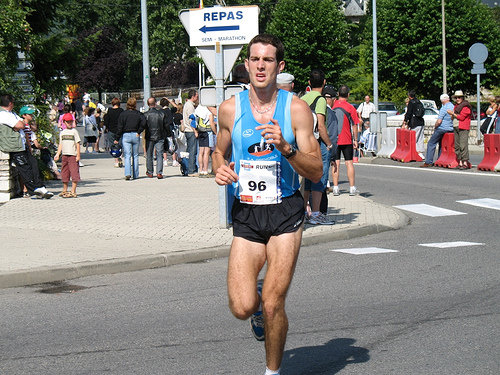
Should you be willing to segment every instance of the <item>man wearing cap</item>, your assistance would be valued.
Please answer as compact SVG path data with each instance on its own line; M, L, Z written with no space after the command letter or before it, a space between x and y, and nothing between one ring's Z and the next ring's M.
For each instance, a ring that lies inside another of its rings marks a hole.
M13 112L14 102L12 95L3 93L0 97L0 150L10 153L11 159L14 163L30 195L34 194L46 199L50 199L54 194L49 192L41 182L38 170L38 165L36 160L31 153L29 145L26 140L24 131L25 125L33 119L34 108L29 106L23 106L20 111L23 120ZM12 143L7 144L8 140L14 137L18 140L18 144L13 147ZM18 133L20 137L14 136L13 131Z
M320 212L321 199L327 186L327 180L329 165L329 153L333 146L328 135L326 127L326 100L321 95L326 82L324 73L321 70L315 69L310 72L309 84L312 88L310 92L301 97L314 111L317 119L317 130L319 134L318 142L321 150L323 165L323 174L321 180L315 183L306 178L305 183L304 198L306 205L309 200L309 195L311 195L311 214L306 219L310 225L333 225L335 222L327 217L324 213ZM325 164L326 166L326 174L325 171Z
M323 89L322 94L326 101L327 105L326 114L327 112L326 128L331 141L332 147L329 153L328 162L326 166L326 180L328 181L330 173L330 164L332 168L332 177L336 170L336 165L335 161L337 149L338 133L338 122L337 117L333 109L337 96L337 92L333 86L329 85L325 85ZM327 195L328 191L326 191L322 198L320 206L320 211L324 213L327 212L328 204L328 197ZM333 191L333 188L328 188L329 191Z
M292 74L286 73L278 73L276 81L278 89L281 89L290 92L292 92L294 87L294 77Z
M436 147L439 143L439 148L438 159L441 153L441 141L445 133L453 133L453 124L451 116L447 111L453 111L454 106L450 101L449 95L445 94L441 94L440 98L442 106L439 112L438 118L435 124L435 130L427 145L427 149L425 161L423 165L420 166L423 168L430 167L433 165L433 161Z

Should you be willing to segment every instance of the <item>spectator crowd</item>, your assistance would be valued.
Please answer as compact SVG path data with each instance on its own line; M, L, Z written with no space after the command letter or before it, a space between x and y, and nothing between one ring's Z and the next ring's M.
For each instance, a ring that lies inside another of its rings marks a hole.
M163 179L165 166L179 167L180 175L191 177L213 177L210 160L217 138L217 109L199 104L199 91L190 88L183 104L181 99L149 97L145 102L145 108L137 109L137 99L131 97L124 103L115 96L108 107L96 101L87 93L71 102L66 98L51 107L48 116L54 128L55 137L37 127L37 109L32 105L21 106L18 114L14 111L15 101L11 94L2 94L0 98L0 150L9 153L18 183L16 196L50 199L54 194L47 190L40 175L40 165L63 184L60 196L64 198L77 198L76 188L80 179L79 168L83 167L80 154L110 152L115 168L124 168L124 180L131 181L140 177L140 151L145 157L145 177ZM317 183L304 179L302 188L306 204L306 220L313 225L331 225L335 222L328 218L328 193L338 196L342 191L339 186L340 162L343 156L348 182L348 195L360 193L355 184L354 165L367 149L365 144L373 143L374 134L370 133L370 114L376 110L368 95L356 109L349 101L349 87L341 85L336 89L328 83L323 72L315 68L310 74L307 92L300 97L310 106L314 121L314 134L320 146L323 164L323 178ZM451 98L446 94L441 95L441 108L426 151L424 145L424 125L421 104L414 91L409 91L403 127L416 131L416 149L425 161L422 167L431 167L444 134L454 133L456 155L461 169L470 169L468 146L472 107L466 100L463 91L457 90ZM482 134L500 131L496 125L500 107L500 97L490 97L487 117L481 127ZM280 73L277 78L277 86L284 91L294 91L294 76L288 73ZM247 90L249 80L242 64L234 68L234 83ZM83 127L83 138L76 128Z

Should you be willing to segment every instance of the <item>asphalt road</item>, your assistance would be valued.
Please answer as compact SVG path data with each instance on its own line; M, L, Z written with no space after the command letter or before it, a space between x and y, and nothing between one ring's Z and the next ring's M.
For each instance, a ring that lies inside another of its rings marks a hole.
M483 198L499 199L500 180L490 175L438 172L365 165L358 165L357 172L359 189L374 200L388 205L425 204L457 211L454 216L432 217L406 211L412 223L402 230L303 248L287 304L290 326L282 374L500 374L500 271L499 238L500 210L478 207L456 201ZM226 259L123 274L92 277L70 281L72 285L42 286L0 290L0 374L264 374L264 347L251 336L248 322L237 321L228 313L225 287ZM342 252L367 247L383 248L394 252L358 255ZM422 244L467 241L478 245L444 248L427 247Z

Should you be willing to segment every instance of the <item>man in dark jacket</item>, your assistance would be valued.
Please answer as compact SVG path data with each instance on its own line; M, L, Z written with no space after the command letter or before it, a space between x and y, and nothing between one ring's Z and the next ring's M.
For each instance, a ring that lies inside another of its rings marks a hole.
M416 150L419 155L422 159L425 159L424 152L424 128L425 122L423 116L423 112L419 115L419 111L417 107L421 107L421 111L423 111L423 106L421 102L416 98L416 93L412 90L408 92L408 98L410 99L405 116L404 121L404 127L405 127L416 132Z
M151 178L153 177L154 166L153 163L154 155L156 152L156 161L157 179L163 179L163 163L164 141L166 136L170 130L169 127L170 125L169 120L164 111L156 108L156 99L152 96L148 101L149 110L145 113L146 121L146 146L147 158L146 162L147 172L147 176Z
M120 106L120 98L114 97L111 102L113 108L109 108L104 118L104 124L107 136L107 141L110 148L116 137L118 126L118 119L120 115L124 110ZM121 158L115 158L115 167L121 167L122 163Z

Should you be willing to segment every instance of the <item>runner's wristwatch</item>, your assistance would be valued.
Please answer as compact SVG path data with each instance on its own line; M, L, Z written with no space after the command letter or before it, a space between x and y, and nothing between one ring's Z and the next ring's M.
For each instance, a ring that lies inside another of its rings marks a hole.
M287 159L288 159L292 157L297 154L297 149L294 145L290 145L290 152L287 154L283 156Z

